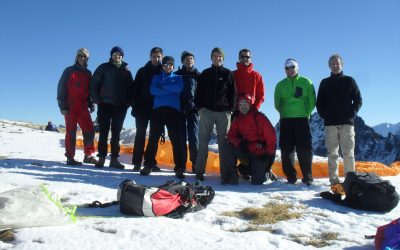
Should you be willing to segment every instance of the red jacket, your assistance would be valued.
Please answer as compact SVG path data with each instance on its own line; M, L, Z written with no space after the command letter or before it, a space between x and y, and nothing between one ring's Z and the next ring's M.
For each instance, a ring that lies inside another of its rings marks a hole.
M90 71L83 67L78 64L76 64L65 69L61 78L58 84L57 97L58 103L60 110L68 110L72 109L71 105L80 105L85 104L87 105L90 99L89 96L89 84L92 76Z
M247 143L247 147L250 153L258 156L264 154L268 154L270 155L275 154L276 148L276 133L274 128L267 117L262 113L252 108L246 115L241 114L233 120L227 136L229 142L235 146L239 148L239 143L244 139Z
M253 70L253 63L246 67L240 63L236 63L238 69L233 72L237 91L237 96L245 95L246 94L252 96L252 103L257 110L259 109L261 105L264 101L264 83L261 75L257 71Z

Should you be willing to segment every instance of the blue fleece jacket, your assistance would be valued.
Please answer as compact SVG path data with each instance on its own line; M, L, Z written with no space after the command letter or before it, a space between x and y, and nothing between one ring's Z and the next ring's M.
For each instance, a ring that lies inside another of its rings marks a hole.
M154 76L150 87L150 91L154 98L154 109L167 106L175 109L180 112L180 94L183 89L183 83L182 76L174 74L172 72L168 74L164 72Z

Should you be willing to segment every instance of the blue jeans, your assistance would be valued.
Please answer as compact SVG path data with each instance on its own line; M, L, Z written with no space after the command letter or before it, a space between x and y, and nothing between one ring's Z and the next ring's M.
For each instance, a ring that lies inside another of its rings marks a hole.
M189 143L189 154L191 163L193 168L196 161L198 151L199 141L198 137L199 127L199 116L196 110L187 114L183 114L182 117L182 128L183 150L183 156L184 164L186 165L187 160L188 156L187 155L187 140Z

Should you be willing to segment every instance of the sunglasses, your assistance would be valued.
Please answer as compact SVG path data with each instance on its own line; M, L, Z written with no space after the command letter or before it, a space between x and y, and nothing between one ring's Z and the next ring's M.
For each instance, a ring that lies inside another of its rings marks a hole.
M240 59L250 59L252 57L250 56L242 56L241 54Z
M291 66L289 67L285 67L285 71L286 70L294 69L295 67L296 66Z
M170 63L166 63L161 65L168 67L171 67L175 64Z
M82 55L78 55L78 58L83 59L87 59L89 58L85 55L81 54Z

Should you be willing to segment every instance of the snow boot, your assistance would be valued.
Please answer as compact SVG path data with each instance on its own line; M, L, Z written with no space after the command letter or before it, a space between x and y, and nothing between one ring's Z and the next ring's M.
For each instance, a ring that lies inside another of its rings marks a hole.
M177 171L175 174L175 176L179 179L185 179L185 176L183 172L181 171Z
M95 165L96 168L103 168L104 166L105 161L106 157L99 157L98 161Z
M125 166L119 162L117 158L111 158L110 164L109 166L110 168L123 169L125 168Z
M94 157L89 155L85 155L83 161L83 163L93 164L97 164L98 162Z
M161 172L161 170L157 165L153 165L152 168L152 172Z
M197 173L196 176L196 180L198 181L202 181L200 182L204 181L204 174L200 173Z
M150 166L146 166L141 170L140 171L140 175L147 176L152 172L152 167Z
M81 166L82 164L82 162L79 162L77 161L73 158L67 158L67 165L74 166Z
M141 165L134 165L133 172L140 172L141 168Z

